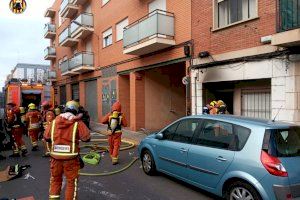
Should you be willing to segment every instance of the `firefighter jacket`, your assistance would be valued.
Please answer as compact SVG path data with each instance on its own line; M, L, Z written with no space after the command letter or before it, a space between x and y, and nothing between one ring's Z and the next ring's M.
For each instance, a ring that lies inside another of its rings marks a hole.
M26 114L25 118L28 128L28 130L35 130L40 128L40 123L42 119L42 117L39 111L37 110L29 110Z
M6 121L8 128L18 128L24 125L22 124L21 120L20 111L18 108L11 108L13 109L8 109L6 112Z
M110 130L111 131L114 133L122 132L122 126L125 127L127 126L127 122L125 117L123 113L121 113L121 104L118 102L116 102L112 105L111 112L106 115L101 121L101 123L106 124L108 124L108 130ZM118 124L117 125L114 129L113 132L112 130L112 125L113 119L117 118L116 113L118 113L118 117L119 119L117 120Z
M60 160L66 160L74 158L78 156L80 151L79 146L79 140L87 143L90 139L90 132L84 123L80 120L75 120L75 116L70 118L71 113L63 113L55 118L47 128L44 133L44 137L47 142L51 142L51 150L50 154L52 158Z

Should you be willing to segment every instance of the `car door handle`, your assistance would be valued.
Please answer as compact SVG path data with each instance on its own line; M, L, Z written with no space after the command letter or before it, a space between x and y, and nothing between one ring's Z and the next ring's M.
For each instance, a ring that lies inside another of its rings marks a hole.
M222 161L223 162L228 160L222 157L223 156L219 156L216 158L218 161Z
M184 148L180 148L180 152L184 153L188 151L188 150Z

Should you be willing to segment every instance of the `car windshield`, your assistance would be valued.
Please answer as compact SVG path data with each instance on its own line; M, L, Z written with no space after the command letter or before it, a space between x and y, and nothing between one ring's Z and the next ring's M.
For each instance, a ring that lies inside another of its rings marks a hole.
M300 127L291 127L287 129L275 129L271 130L271 145L274 152L271 152L279 157L293 157L300 156Z

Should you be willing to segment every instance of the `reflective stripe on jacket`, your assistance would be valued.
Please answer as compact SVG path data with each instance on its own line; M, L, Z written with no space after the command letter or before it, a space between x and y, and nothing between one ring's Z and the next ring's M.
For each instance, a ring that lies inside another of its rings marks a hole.
M50 134L51 134L51 138L52 146L50 154L51 156L52 157L56 159L71 159L77 156L78 156L78 145L76 139L78 138L76 138L78 127L78 122L75 122L73 126L72 133L73 134L69 134L69 136L70 138L63 138L64 134L63 136L62 134L56 135L57 132L55 128L55 121L57 120L53 120Z

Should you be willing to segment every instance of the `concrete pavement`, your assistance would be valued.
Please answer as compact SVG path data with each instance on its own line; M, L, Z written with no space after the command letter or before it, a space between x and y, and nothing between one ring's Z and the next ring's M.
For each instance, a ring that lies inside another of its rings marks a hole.
M131 131L125 128L124 127L122 135L122 139L124 139L132 142L136 144L137 145L139 145L142 140L147 136L147 133L140 131L142 132L137 132ZM106 130L107 132L107 125L99 124L101 123L91 122L90 125L91 130L102 134L105 135L107 135Z

